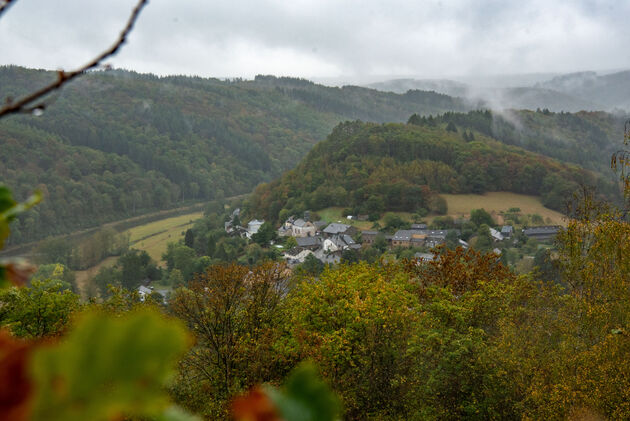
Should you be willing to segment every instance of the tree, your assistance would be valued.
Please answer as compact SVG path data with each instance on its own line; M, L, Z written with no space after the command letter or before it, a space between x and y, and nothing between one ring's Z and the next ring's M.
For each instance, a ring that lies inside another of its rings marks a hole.
M40 242L37 247L36 254L40 263L45 264L59 263L66 266L69 266L72 258L72 246L68 240L64 238L57 237L55 238L49 238Z
M299 270L305 272L303 273L309 276L316 277L320 275L324 269L324 263L318 259L312 254L308 254L303 263L298 266Z
M446 239L446 246L451 249L454 249L459 246L459 241L458 243L459 237L456 231L451 229L447 232Z
M482 224L478 229L476 238L475 247L477 250L485 252L489 251L493 249L493 239L490 233L488 225Z
M611 165L612 169L619 173L620 178L624 183L624 190L626 198L630 195L630 150L625 150L621 149L613 154L611 160ZM630 144L630 120L625 122L624 131L624 145L627 146Z
M166 261L168 270L171 271L175 269L179 270L185 281L189 281L193 276L196 267L197 259L195 251L191 248L181 243L169 243L167 246L167 252L161 257Z
M99 269L97 274L91 279L92 284L97 288L101 296L102 297L106 297L109 293L109 286L121 286L121 272L115 267L108 266L104 266Z
M287 305L289 319L285 322L291 333L289 342L298 356L317 361L324 377L341 396L349 419L362 419L370 416L376 419L406 419L405 397L411 385L407 374L413 360L409 358L409 344L417 317L414 310L419 303L411 292L408 278L399 272L378 266L360 263L353 265L344 265L332 271L325 271L316 282L303 282L289 294Z
M392 213L387 213L383 218L385 225L384 229L388 231L396 231L394 230L409 228L410 224L406 221L402 219L399 215Z
M439 215L446 215L448 211L448 205L446 201L443 197L438 195L434 195L431 200L430 205L430 210Z
M451 121L449 121L446 127L446 131L453 132L457 133L457 128L453 122Z
M39 266L31 280L52 281L60 282L63 289L70 289L77 294L78 292L75 273L65 266L61 264L50 264Z
M380 233L375 237L372 247L378 250L381 254L385 252L387 249L389 245L387 240L384 234Z
M260 245L264 247L268 246L271 241L277 239L277 233L275 229L271 223L265 221L260 227L257 233L252 235L252 240Z
M141 250L132 249L121 255L116 264L120 270L120 281L122 286L129 290L135 289L146 280L155 280L160 278L160 273L155 263L145 250Z
M285 242L284 247L287 249L291 249L298 246L297 240L293 237L288 237Z
M475 209L471 210L470 215L470 221L478 227L485 224L489 226L494 226L494 221L489 213L483 209Z
M193 381L195 393L200 393L204 390L212 390L212 399L205 393L204 414L214 419L226 417L226 405L228 398L260 382L276 379L287 371L285 366L279 367L274 364L278 363L274 343L279 332L281 298L286 292L288 280L286 265L270 262L253 268L233 264L226 266L212 266L188 284L188 288L181 288L175 291L170 302L171 312L184 321L196 339L196 344L181 363L181 376L175 389L186 390L188 382Z
M184 243L187 247L192 248L194 248L195 242L195 238L193 230L189 228L185 233Z
M45 281L35 280L30 287L16 288L7 289L0 291L0 323L4 326L9 328L15 336L29 338L39 338L57 336L61 335L66 329L72 314L80 308L78 295L63 287L62 281Z

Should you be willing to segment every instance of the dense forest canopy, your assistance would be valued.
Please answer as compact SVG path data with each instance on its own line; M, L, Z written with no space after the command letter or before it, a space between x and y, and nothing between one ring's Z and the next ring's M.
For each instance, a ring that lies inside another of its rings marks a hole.
M23 242L149 211L172 207L181 202L208 200L246 193L260 182L269 180L295 165L317 141L323 139L336 124L347 119L361 119L371 121L404 121L412 113L427 114L469 108L463 101L431 92L416 91L400 95L356 87L330 88L299 79L261 76L252 81L207 79L196 77L166 77L116 70L89 73L50 99L52 105L40 117L25 116L6 119L0 123L0 156L6 164L0 167L0 179L12 188L18 198L25 198L33 188L41 188L46 198L43 205L15 224L12 243ZM56 73L13 66L0 67L0 94L4 97L17 97L53 79Z
M580 185L598 185L600 192L614 195L616 185L606 176L525 149L537 149L533 130L519 130L500 118L498 128L506 128L503 143L492 136L495 124L490 111L464 114L449 113L436 118L412 116L409 124L384 124L349 122L338 125L327 139L319 143L295 169L288 172L280 179L257 188L249 204L250 212L274 221L280 215L299 214L308 208L316 210L332 206L351 207L356 213L377 214L387 211L402 211L415 212L422 208L431 210L436 193L482 193L490 191L506 191L542 196L543 205L563 212L566 198ZM576 147L575 160L583 159L586 153L577 140L573 140L567 135L562 150L567 152ZM596 169L602 168L595 158L589 167ZM552 153L554 146L547 144L546 152ZM523 145L518 148L509 143Z

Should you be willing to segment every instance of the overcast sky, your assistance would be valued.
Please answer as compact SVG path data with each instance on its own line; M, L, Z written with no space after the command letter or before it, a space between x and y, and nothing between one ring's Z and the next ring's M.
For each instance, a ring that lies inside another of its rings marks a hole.
M562 72L630 68L630 1L490 0L433 1L429 0L242 0L219 1L198 0L152 0L141 15L136 28L121 53L109 61L112 66L159 74L188 74L217 77L252 77L258 73L307 77L333 77L358 78L389 76L407 76L437 78L471 75ZM19 0L0 20L0 63L52 69L75 67L110 45L122 28L134 4L134 0Z

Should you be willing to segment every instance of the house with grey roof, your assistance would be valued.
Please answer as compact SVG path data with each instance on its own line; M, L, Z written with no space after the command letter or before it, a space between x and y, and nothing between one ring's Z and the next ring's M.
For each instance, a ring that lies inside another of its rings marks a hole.
M493 228L489 228L490 234L493 239L495 242L500 241L502 241L504 238L502 234L497 230Z
M373 244L376 238L379 233L378 231L373 231L367 230L365 231L361 231L361 240L362 244L366 245L370 245Z
M513 226L509 225L503 225L501 229L501 234L502 234L504 238L511 238L513 235L514 231Z
M330 223L323 231L325 237L329 237L335 235L343 234L344 235L348 235L352 236L358 233L358 229L352 226L346 224L338 223Z
M361 245L357 243L348 235L334 235L325 239L322 244L322 248L328 253L332 252L341 251L349 249L360 249Z
M416 231L410 230L399 230L393 235L392 240L392 247L411 247L411 240L412 234Z
M315 250L321 247L322 243L322 238L319 236L314 236L310 237L300 237L296 238L296 241L299 247L302 247L311 250Z
M539 226L523 229L523 234L529 238L533 238L540 241L548 240L554 238L559 232L562 228L556 225L557 226Z
M293 237L308 237L313 236L317 233L317 229L313 223L300 218L300 219L295 220L292 224L291 228Z

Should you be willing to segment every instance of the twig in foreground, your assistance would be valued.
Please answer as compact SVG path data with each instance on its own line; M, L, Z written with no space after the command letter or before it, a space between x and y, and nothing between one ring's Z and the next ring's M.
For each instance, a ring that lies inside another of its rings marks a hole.
M114 44L108 49L83 66L73 71L58 71L57 76L57 80L50 84L16 101L8 99L5 104L0 110L0 118L10 114L21 113L31 113L37 111L43 111L47 105L43 103L32 104L49 93L58 89L71 80L87 71L100 65L103 60L117 53L126 40L134 25L142 9L148 2L148 0L139 0L132 12L125 27ZM2 6L1 11L7 6ZM9 1L3 4L8 5Z

